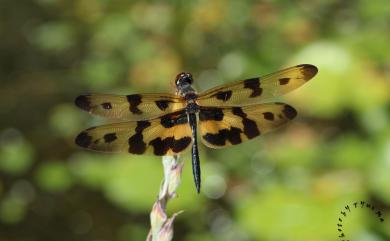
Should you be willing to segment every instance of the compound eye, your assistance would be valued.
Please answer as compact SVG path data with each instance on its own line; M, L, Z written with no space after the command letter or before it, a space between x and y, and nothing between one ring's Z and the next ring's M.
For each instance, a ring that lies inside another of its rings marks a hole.
M176 77L176 81L175 82L178 87L182 82L183 80L183 78L185 75L185 73L179 73Z
M185 79L187 83L192 84L193 82L192 75L190 74L186 74Z

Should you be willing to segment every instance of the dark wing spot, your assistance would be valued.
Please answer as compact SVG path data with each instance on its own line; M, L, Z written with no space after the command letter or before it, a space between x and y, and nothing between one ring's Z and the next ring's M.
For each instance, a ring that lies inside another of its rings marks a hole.
M207 133L203 136L204 140L205 140L210 143L217 146L224 146L226 142L226 135L225 133L226 129L222 129L224 130L219 130L219 132L215 134Z
M148 121L137 121L137 126L135 130L138 133L140 133L145 129L151 125L152 124Z
M82 95L78 96L75 100L75 105L84 110L89 111L91 110L91 104L88 97L90 96L88 95Z
M135 94L133 95L127 95L127 99L130 105L129 108L130 112L132 112L134 114L142 114L142 112L139 108L138 110L138 105L142 102L141 98L142 99L141 95Z
M109 133L107 134L106 134L103 136L104 140L106 143L110 143L116 140L117 138L116 133Z
M111 103L107 102L103 103L100 105L104 108L102 109L112 109L112 107Z
M297 65L297 67L301 67L302 68L301 71L303 75L305 80L309 80L318 73L318 68L316 66L308 64L299 64L301 65Z
M132 136L130 137L128 141L129 145L129 150L128 148L129 153L138 154L143 154L146 150L146 144L143 139L143 130L150 126L152 124L148 121L137 121L137 126L135 130L137 132Z
M244 128L244 134L249 138L247 139L251 139L261 134L260 133L260 132L255 121L252 120L247 118L244 118L242 121Z
M171 146L172 146L174 139L173 137L168 137L163 140L162 141L161 137L158 137L149 142L149 145L153 146L154 152L155 155L160 156L165 155L168 151L170 147Z
M264 115L264 119L272 121L273 119L274 121L274 114L271 112L264 112L263 115Z
M227 101L231 98L232 94L232 91L230 90L226 91L220 91L213 95L212 96L212 97L216 97L218 100Z
M296 117L297 113L297 112L292 106L286 105L285 106L282 112L284 113L285 117L291 120L292 119Z
M170 128L176 125L184 124L188 123L188 118L185 112L184 111L180 111L178 114L177 112L168 114L161 117L160 122L165 128Z
M80 146L85 148L89 147L92 142L92 136L88 135L88 133L86 132L82 132L76 137L75 142L76 144Z
M230 132L229 130L226 134L227 138L233 145L240 144L242 142L240 134L241 132L242 134L242 130L238 128L234 127L231 127Z
M250 96L251 97L253 98L254 97L260 96L262 92L262 89L260 87L260 79L258 78L253 78L251 79L246 79L244 82L244 88L248 88L252 90L252 92Z
M279 84L281 85L285 85L289 83L290 79L291 78L283 78L279 79Z
M212 120L215 121L219 121L223 120L224 114L223 115L223 110L220 108L203 108L201 107L199 114L199 120L202 121Z
M236 145L241 143L242 142L240 134L243 133L241 129L234 127L229 128L231 129L223 129L219 130L219 132L214 134L208 133L206 133L203 137L206 141L214 145L218 146L222 146L226 145L226 144L227 139L231 144Z
M172 117L168 116L163 116L162 118L161 116L160 123L166 128L170 128L174 126L175 125L175 121Z
M184 124L188 123L188 118L186 114L182 114L184 115L180 115L175 121L177 126L178 125Z
M171 103L173 102L169 100L159 100L155 101L155 102L157 106L160 110L165 111L168 107L170 102Z
M233 107L232 110L233 114L241 117L244 128L244 134L249 138L247 139L251 139L261 134L257 126L256 122L248 118L247 119L247 114L244 112L243 111L241 107Z
M143 154L146 150L146 145L144 141L143 142L143 137L142 133L137 133L135 134L129 138L128 142L129 144L129 150L128 148L129 153L136 154Z
M243 112L242 108L240 107L233 107L232 109L232 113L235 115L239 116L243 118L246 118L247 114Z
M170 148L176 153L178 153L182 151L186 148L187 148L190 143L191 143L192 139L191 137L187 136L188 137L183 137L179 139L174 141L173 147Z

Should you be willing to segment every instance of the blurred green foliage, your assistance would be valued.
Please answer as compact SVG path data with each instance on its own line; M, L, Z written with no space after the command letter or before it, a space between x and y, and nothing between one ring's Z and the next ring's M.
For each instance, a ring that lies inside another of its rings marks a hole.
M318 75L307 84L282 99L298 109L299 117L288 127L244 144L226 149L212 150L202 147L200 151L203 176L203 192L198 196L193 185L189 154L182 156L186 163L177 198L168 204L169 213L184 209L175 222L175 240L196 241L243 240L316 240L321 241L336 240L338 236L337 225L341 210L356 201L365 200L381 210L385 221L381 224L374 214L364 209L354 209L342 225L350 240L390 241L390 37L389 33L390 7L387 0L315 1L235 1L229 0L201 1L113 1L91 0L67 1L57 0L13 1L2 1L0 23L0 240L65 240L144 240L149 228L148 214L156 197L162 176L161 158L148 156L114 155L91 153L74 146L73 139L81 129L104 122L79 110L73 105L74 97L85 92L96 92L122 94L163 91L172 92L172 81L177 73L188 70L194 74L196 87L201 91L234 80L267 74L285 67L303 63L315 64L319 69Z

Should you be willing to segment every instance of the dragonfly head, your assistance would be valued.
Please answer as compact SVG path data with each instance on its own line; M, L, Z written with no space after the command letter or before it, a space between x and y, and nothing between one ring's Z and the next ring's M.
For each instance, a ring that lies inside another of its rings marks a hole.
M182 72L176 76L175 84L179 94L184 95L189 92L193 91L192 87L191 86L193 82L193 78L191 74L192 73L188 73Z
M183 72L181 73L176 76L176 80L175 83L177 87L188 85L191 85L193 83L193 79L191 73L187 73Z

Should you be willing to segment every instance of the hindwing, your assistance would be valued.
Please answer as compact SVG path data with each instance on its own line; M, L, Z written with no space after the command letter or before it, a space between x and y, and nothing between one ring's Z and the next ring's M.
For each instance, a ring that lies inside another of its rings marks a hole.
M201 107L199 115L199 126L202 142L207 146L213 148L221 148L232 145L236 145L282 126L295 117L297 113L295 109L289 105L282 103L271 103L267 104L262 104L243 107Z
M108 152L128 152L134 154L151 154L159 156L179 154L188 148L192 142L191 131L185 110L175 112L150 120L131 121L104 125L86 129L77 136L75 142L81 147L97 151Z

